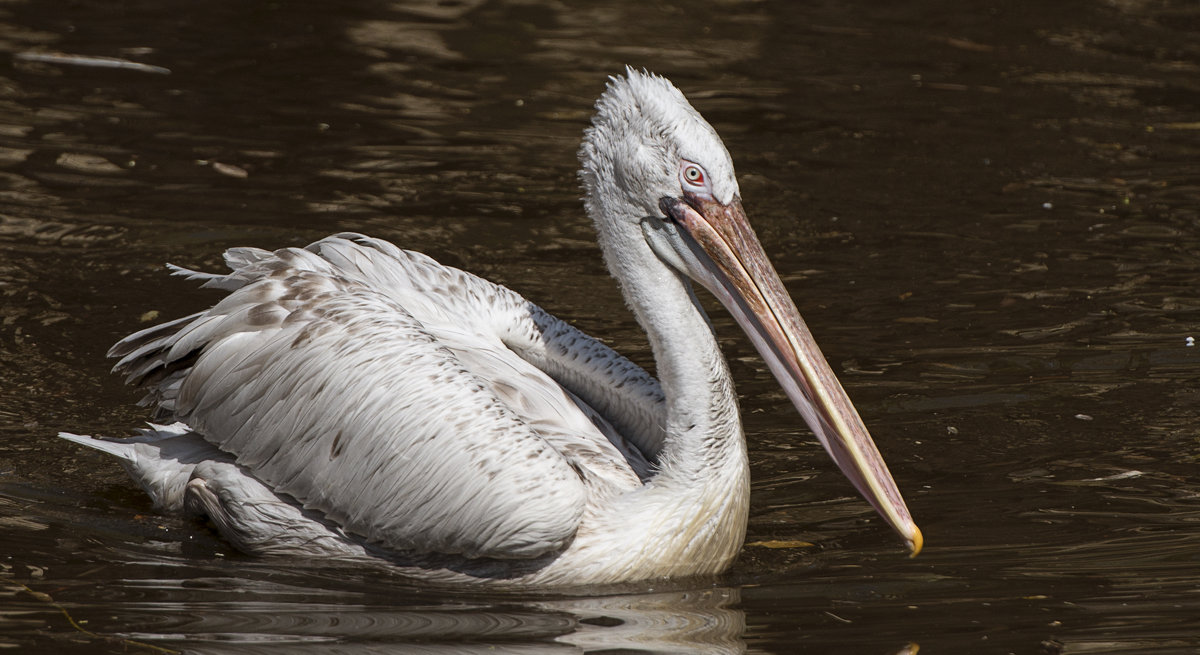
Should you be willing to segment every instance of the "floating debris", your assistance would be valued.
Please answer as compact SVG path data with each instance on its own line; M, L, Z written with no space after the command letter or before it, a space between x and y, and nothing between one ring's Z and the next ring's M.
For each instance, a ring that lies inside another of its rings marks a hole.
M166 68L113 57L72 55L63 53L22 52L14 54L14 58L25 61L63 65L123 69L156 74L171 74L170 70Z
M61 153L57 158L55 163L60 166L77 172L101 174L123 173L125 169L100 156L82 153Z
M248 177L249 173L244 168L231 164L227 164L217 161L213 161L210 166L217 172L223 175L240 179L244 179Z
M854 622L849 619L844 618L833 613L825 610L824 614L829 617L839 622L845 624L849 624Z
M1100 477L1080 480L1083 482L1104 482L1129 479L1143 477L1144 473L1138 470L1130 470L1111 475Z
M1185 340L1185 346L1188 347L1193 347L1195 344L1195 338L1191 336L1187 336Z
M1081 413L1075 415L1074 418L1084 421L1091 421L1095 419L1091 416L1086 414Z

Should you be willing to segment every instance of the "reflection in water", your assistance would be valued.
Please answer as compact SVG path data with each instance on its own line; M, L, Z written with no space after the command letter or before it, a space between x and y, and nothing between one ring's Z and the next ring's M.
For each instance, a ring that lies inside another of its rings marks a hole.
M599 651L609 649L624 649L654 652L719 653L740 653L746 651L741 639L745 626L743 611L727 607L738 603L738 591L734 588L715 587L710 589L627 596L608 596L542 604L548 609L567 610L579 618L579 625L574 633L560 637L556 641L578 647L586 651Z
M623 594L607 596L530 598L497 596L442 595L427 589L405 587L402 580L388 580L389 588L359 580L351 584L324 576L302 577L256 565L257 578L201 577L177 580L141 577L99 589L74 588L53 598L41 592L19 595L34 616L39 601L64 610L92 636L206 653L231 652L276 652L367 653L400 647L406 652L537 652L585 652L625 649L647 652L698 653L740 653L746 651L740 637L744 628L743 612L729 606L737 604L736 589L717 587L680 591ZM106 600L101 608L85 601L86 596L98 594ZM12 629L38 629L36 620L29 625L11 624ZM31 581L27 588L43 586Z
M34 619L8 621L8 628L17 633L39 630L37 603L50 604L71 618L79 632L121 648L167 650L189 653L279 653L348 654L393 652L440 653L545 653L614 652L728 654L748 652L741 637L746 627L735 588L711 587L674 591L619 594L605 596L528 598L496 596L440 596L427 590L397 586L387 592L395 598L388 602L368 583L354 591L330 578L290 579L290 574L256 568L272 580L213 577L180 580L140 578L101 591L102 608L84 602L75 589L72 600L55 599L39 591L18 595L28 607L21 613ZM916 655L916 644L873 650L891 655Z

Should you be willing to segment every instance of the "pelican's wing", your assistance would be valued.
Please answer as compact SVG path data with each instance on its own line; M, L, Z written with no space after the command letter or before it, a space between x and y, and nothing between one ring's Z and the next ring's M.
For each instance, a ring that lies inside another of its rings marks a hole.
M400 303L436 334L493 334L511 351L578 397L614 428L616 434L634 444L646 458L655 459L662 447L665 422L665 402L659 383L644 370L605 345L506 288L457 269L441 265L423 254L399 249L391 243L354 234L341 234L318 242L308 247L335 266L341 275L349 275Z
M452 553L473 557L532 557L559 549L572 538L590 494L604 486L628 487L638 483L630 464L588 415L577 411L578 400L492 336L504 332L520 296L422 257L357 237L328 239L302 250L263 251L243 248L226 254L234 272L224 276L184 273L233 292L210 310L130 336L112 349L130 380L149 386L148 400L198 431L277 491L291 496L348 530L394 551ZM438 270L460 300L451 302L414 291L413 278L436 277ZM528 417L549 411L567 415L566 423L550 420L551 427L533 425ZM451 323L453 302L472 306L473 315Z

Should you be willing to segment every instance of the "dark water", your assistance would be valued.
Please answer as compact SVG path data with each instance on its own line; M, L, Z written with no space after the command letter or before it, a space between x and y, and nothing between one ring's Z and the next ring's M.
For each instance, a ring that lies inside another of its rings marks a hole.
M1200 322L1200 7L1186 0L913 3L476 1L277 3L72 0L0 5L0 306L0 643L27 652L375 653L380 652L644 652L897 653L916 643L927 653L1196 653L1200 642L1200 348L1184 345ZM113 462L52 437L59 428L122 435L147 417L102 356L110 343L150 321L190 313L216 297L163 273L164 261L216 270L224 247L301 245L338 230L367 231L504 283L648 364L646 346L606 277L578 200L574 151L605 77L628 63L670 76L721 132L740 170L744 201L767 249L875 436L927 537L926 553L910 561L823 455L728 317L715 314L742 396L755 480L748 543L734 569L720 580L563 594L496 596L433 591L353 570L309 569L236 555L200 524L157 515ZM170 69L107 68L33 59L22 53L112 57Z

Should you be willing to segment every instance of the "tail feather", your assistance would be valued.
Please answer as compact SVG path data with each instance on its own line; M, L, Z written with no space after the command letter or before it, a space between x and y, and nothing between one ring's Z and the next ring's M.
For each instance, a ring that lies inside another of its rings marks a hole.
M129 474L151 498L155 506L167 511L183 511L186 486L197 464L206 461L230 461L231 457L207 442L182 422L169 425L150 424L150 428L139 430L139 436L120 440L59 432L59 437L100 451L116 457Z

